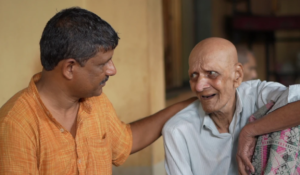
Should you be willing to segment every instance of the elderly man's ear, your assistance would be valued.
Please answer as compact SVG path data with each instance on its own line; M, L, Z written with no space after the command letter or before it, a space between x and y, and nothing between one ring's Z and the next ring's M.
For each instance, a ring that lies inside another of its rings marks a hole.
M235 73L234 82L234 86L235 88L239 87L243 79L243 68L241 64L242 63L237 63L235 66Z

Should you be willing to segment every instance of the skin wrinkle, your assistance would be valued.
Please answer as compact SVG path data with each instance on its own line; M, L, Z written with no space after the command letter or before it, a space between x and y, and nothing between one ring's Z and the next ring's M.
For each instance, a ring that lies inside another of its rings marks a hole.
M190 83L192 91L196 94L200 101L203 109L212 118L220 133L224 133L229 132L229 126L232 120L235 109L236 98L235 94L235 90L240 84L243 76L241 63L238 63L236 50L234 45L225 39L217 38L209 38L197 44L190 54L189 63L189 67ZM209 99L202 96L207 96L215 95Z

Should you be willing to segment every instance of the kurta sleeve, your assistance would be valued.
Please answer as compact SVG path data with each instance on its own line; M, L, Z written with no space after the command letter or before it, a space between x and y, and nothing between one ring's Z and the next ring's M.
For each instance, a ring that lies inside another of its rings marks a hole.
M279 83L274 82L270 82L255 80L257 81L251 81L251 85L252 87L256 87L257 93L257 107L259 108L263 106L272 101L276 103L270 112L289 103L294 102L300 99L300 85L294 85L287 87Z
M29 174L33 175L38 174L36 145L33 139L34 138L34 134L29 126L19 125L21 124L8 117L7 118L0 120L0 175L21 175Z

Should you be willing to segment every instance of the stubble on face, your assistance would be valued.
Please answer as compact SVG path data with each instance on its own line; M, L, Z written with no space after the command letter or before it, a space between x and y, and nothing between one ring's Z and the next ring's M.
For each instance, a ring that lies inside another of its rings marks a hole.
M113 64L111 61L113 54L113 50L108 51L104 52L100 50L96 55L88 60L84 66L79 68L79 70L77 74L76 85L77 83L78 94L83 94L84 98L101 95L102 91L102 89L109 78L109 76L113 76L115 74L114 69L115 69ZM112 69L110 70L108 72L108 69Z

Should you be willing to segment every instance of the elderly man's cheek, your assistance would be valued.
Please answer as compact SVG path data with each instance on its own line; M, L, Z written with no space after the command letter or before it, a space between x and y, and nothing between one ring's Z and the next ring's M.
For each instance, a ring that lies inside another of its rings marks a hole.
M196 88L196 86L195 88L196 84L192 82L190 82L190 87L193 93L194 92L197 96Z

